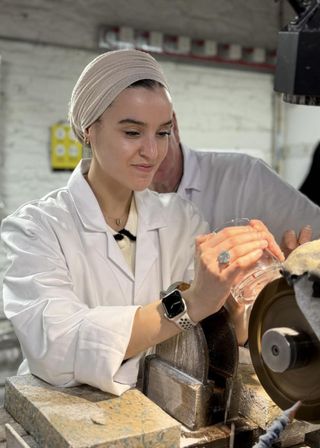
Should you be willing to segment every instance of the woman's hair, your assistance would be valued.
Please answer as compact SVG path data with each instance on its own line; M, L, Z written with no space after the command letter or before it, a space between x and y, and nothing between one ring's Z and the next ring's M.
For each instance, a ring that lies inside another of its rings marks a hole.
M74 133L80 142L84 142L84 131L100 117L107 108L122 91L129 87L136 87L155 88L158 84L169 90L167 83L159 63L150 54L137 50L119 50L105 53L99 56L87 65L81 74L72 92L69 108L69 120Z

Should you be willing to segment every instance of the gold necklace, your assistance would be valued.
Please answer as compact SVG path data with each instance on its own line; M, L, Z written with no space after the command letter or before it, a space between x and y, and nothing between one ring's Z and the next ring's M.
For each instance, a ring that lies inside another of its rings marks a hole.
M112 217L108 215L104 215L107 220L109 219L113 220L118 227L122 227L123 226L122 223L124 219L125 219L128 214L126 211L121 217L117 218Z
M128 208L121 217L113 217L104 213L103 213L106 220L107 221L109 220L107 219L114 221L117 227L123 228L126 223L127 220L130 212L131 202L130 203L128 207Z

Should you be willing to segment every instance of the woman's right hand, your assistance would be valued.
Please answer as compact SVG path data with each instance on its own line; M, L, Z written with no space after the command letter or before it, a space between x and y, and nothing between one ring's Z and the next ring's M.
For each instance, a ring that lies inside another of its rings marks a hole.
M193 321L197 322L216 312L223 306L229 295L231 287L242 279L245 274L249 271L262 255L264 249L266 249L270 244L274 244L274 240L272 236L265 226L258 227L255 220L255 226L251 225L244 226L228 227L216 233L196 237L195 271L195 277L189 289L183 293L183 295L188 305L188 312ZM230 261L226 264L221 264L218 260L219 255L226 250L230 255Z

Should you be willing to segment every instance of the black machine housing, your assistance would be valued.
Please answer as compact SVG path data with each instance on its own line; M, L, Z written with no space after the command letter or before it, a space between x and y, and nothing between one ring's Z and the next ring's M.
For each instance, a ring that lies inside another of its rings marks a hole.
M277 58L274 87L275 91L283 93L283 99L288 102L297 104L316 105L320 105L320 0L301 1L295 0L289 2L298 15L283 29L279 32L278 41Z

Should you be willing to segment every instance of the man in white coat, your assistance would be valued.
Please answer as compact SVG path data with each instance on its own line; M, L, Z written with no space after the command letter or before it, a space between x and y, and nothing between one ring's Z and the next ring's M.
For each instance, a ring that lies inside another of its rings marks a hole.
M162 193L175 191L182 197L191 201L197 205L212 230L219 228L229 221L234 218L258 218L264 222L287 253L298 245L311 239L312 235L317 238L320 234L320 209L293 187L280 178L268 165L261 160L242 153L205 151L193 150L181 143L177 121L174 115L174 125L169 141L169 148L166 157L155 174L151 188Z

